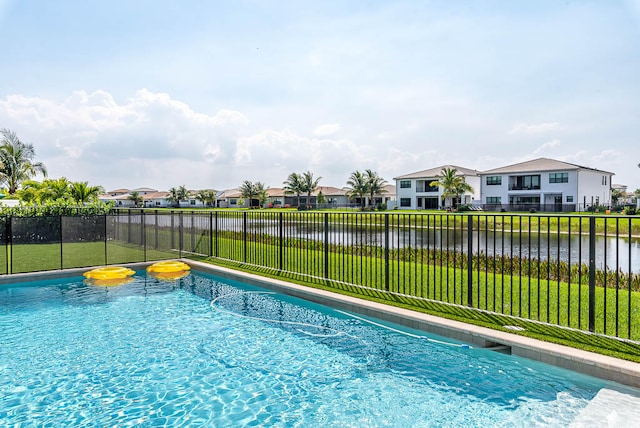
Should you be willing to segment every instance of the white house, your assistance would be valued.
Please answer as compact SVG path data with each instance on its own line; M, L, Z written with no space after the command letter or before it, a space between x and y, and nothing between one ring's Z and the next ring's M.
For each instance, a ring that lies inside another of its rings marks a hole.
M520 211L531 210L552 212L565 211L582 211L595 206L610 206L611 190L611 181L613 173L546 158L541 158L481 172L481 202L485 209L494 210Z
M407 174L394 178L396 182L396 197L400 209L439 209L454 206L454 197L448 196L443 200L443 188L430 184L438 182L438 178L444 169L455 169L458 175L463 177L466 183L472 187L473 191L464 193L461 197L460 204L474 204L478 197L480 190L480 185L479 172L475 170L453 165L446 165L438 167Z

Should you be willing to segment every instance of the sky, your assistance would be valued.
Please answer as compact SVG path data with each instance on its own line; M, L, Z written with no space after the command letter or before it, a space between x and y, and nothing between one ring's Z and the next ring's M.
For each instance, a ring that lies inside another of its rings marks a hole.
M640 0L432 1L328 0L324 1L110 0L0 0L0 128L14 130L22 141L33 144L37 160L45 164L50 178L62 177L112 189L147 187L163 190L183 185L190 189L225 189L237 187L245 180L264 182L267 187L280 187L290 173L312 171L324 186L344 187L352 171L372 169L389 182L400 175L450 164L482 171L532 159L546 157L615 173L613 182L640 189Z

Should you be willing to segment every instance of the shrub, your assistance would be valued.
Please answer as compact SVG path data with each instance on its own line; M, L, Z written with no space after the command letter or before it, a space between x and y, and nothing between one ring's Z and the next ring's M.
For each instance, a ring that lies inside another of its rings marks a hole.
M625 215L636 215L636 209L633 207L625 207L624 211Z

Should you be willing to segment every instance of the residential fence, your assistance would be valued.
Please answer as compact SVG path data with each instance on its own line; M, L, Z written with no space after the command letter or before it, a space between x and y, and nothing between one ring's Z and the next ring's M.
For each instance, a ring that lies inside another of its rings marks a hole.
M3 274L177 258L206 257L290 275L297 275L322 284L366 292L386 293L444 303L637 341L640 335L640 218L617 216L575 215L525 215L490 213L415 213L281 212L266 210L225 211L184 211L128 209L101 216L63 217L5 218L0 239L5 248Z

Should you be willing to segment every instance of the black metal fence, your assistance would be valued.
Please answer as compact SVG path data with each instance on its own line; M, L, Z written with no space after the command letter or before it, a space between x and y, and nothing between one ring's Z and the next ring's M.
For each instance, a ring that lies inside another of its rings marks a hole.
M640 340L640 218L617 216L522 215L490 213L448 214L444 213L408 214L399 213L281 212L266 210L229 211L118 210L107 217L5 218L2 239L5 273L11 273L187 257L209 257L305 277L329 285L347 284L363 288L363 292L380 292L431 300L633 340Z

